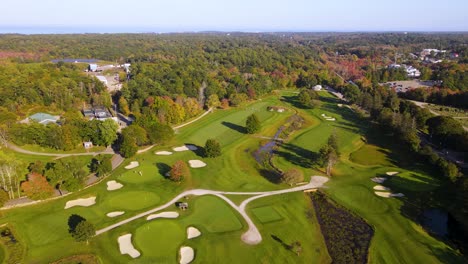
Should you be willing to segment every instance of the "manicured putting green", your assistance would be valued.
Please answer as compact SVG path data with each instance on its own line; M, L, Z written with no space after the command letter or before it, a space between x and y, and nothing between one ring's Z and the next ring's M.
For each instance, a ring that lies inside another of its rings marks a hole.
M372 187L366 188L368 187L361 186L355 185L357 186L350 186L343 188L341 192L336 192L335 195L340 199L347 200L347 203L351 204L357 207L364 208L370 213L383 213L388 210L388 206L386 202L380 198L375 195Z
M142 183L149 182L157 180L161 180L164 178L159 174L158 169L155 165L150 164L150 162L140 162L141 165L139 167L129 170L125 171L122 175L118 177L118 180L129 183Z
M208 231L212 233L216 233L234 231L241 229L243 226L239 220L237 216L231 207L222 200L214 196L202 196L196 200L195 204L192 208L193 212L190 216L190 219L193 225L199 225L203 227Z
M350 156L351 161L363 165L391 165L387 157L386 150L374 145L371 145L367 144L363 146L358 150L352 153Z
M156 219L141 226L136 230L134 238L136 249L142 253L141 259L147 261L152 261L149 263L175 263L177 259L178 249L181 244L185 241L185 230L173 220L166 220Z
M263 206L265 207L260 207L252 209L251 211L260 222L265 223L282 220L283 218L273 207L269 206Z
M130 191L128 192L123 192L112 196L105 201L106 206L108 206L114 209L133 210L138 210L146 208L150 206L153 206L158 204L160 200L160 197L154 193L145 191Z

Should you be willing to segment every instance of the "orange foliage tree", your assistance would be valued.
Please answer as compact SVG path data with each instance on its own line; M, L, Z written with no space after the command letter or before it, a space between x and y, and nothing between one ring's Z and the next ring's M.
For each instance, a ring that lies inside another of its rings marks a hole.
M21 187L24 193L30 198L34 200L38 200L47 198L51 197L54 193L54 187L50 186L46 178L40 174L36 173L30 173L28 176L28 180L22 183Z

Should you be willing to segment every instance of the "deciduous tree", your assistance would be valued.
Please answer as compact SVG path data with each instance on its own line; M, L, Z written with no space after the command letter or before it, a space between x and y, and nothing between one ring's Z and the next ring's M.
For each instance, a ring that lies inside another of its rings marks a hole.
M246 130L248 134L253 134L259 131L261 127L261 126L260 122L258 118L255 114L251 114L247 119L246 122Z
M51 197L54 193L54 188L50 185L45 177L40 174L36 173L30 173L28 176L28 180L21 183L21 188L23 191L30 199L37 200L45 199Z

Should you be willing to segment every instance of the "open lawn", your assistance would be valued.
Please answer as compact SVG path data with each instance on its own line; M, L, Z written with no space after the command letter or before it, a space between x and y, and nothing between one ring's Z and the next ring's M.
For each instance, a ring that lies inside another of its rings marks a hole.
M67 219L72 214L80 214L100 229L165 203L184 190L196 188L242 192L278 190L289 186L273 183L267 175L261 173L252 153L267 141L258 137L272 137L293 111L281 113L267 111L267 106L284 104L293 109L294 95L285 91L283 101L274 95L238 108L217 110L196 122L178 130L174 140L126 161L106 180L97 185L60 199L22 208L11 209L1 213L0 224L8 223L14 227L20 240L27 246L24 263L45 263L73 255L96 254L103 263L173 263L178 261L178 248L183 245L195 248L195 263L223 263L233 261L240 263L331 263L310 199L301 192L261 198L248 204L247 211L262 235L263 241L257 245L248 245L242 242L241 236L247 229L247 224L237 212L224 201L215 196L189 197L180 200L189 203L189 210L181 211L174 204L165 211L176 211L181 215L175 219L157 219L150 221L140 218L93 238L89 244L75 242L68 233ZM384 133L377 133L348 108L338 108L336 99L326 92L320 92L322 104L319 108L299 111L306 121L306 125L292 135L278 149L273 161L280 169L301 168L308 180L311 175L323 174L315 162L318 151L332 133L337 135L342 159L333 170L333 176L324 191L340 204L366 220L374 229L375 233L370 246L370 263L457 263L462 261L455 251L442 242L430 236L402 212L402 207L427 191L435 190L444 184L444 180L432 175L427 168L413 160L409 154L401 152ZM191 176L180 183L171 182L165 175L176 160L196 160L202 160L208 166L191 170ZM402 172L382 184L407 196L400 198L384 198L374 195L372 177L384 176L387 171ZM119 252L117 237L129 233L133 234L132 243L143 254L135 260ZM208 138L218 139L222 148L222 156L217 158L204 158L200 149ZM258 114L263 129L256 135L247 135L244 130L245 120L252 113ZM96 196L96 204L89 207L74 207L64 211L66 201ZM169 151L184 144L195 144L199 150L179 152L166 156L154 155L155 151ZM188 241L185 233L188 226L195 226L203 235ZM116 180L124 185L121 189L111 192L106 189L107 180ZM291 244L297 241L301 243L303 250L299 256L290 250ZM122 216L112 218L106 217L106 213L119 210L127 212ZM132 161L138 161L140 166L130 170L123 169ZM322 114L336 118L335 122L323 120ZM241 196L232 200L239 205L247 196ZM364 135L369 142L365 146L361 139Z

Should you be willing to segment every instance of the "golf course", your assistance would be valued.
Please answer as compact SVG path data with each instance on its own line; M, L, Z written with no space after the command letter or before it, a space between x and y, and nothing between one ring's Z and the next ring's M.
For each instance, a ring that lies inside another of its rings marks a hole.
M463 257L443 240L432 236L402 211L404 206L421 200L425 192L430 192L444 185L446 180L418 161L405 149L350 108L344 107L338 99L326 91L319 92L320 104L310 110L298 107L296 90L287 90L232 108L215 110L189 125L175 129L175 138L127 160L98 184L62 197L22 207L4 209L0 211L0 225L9 228L16 240L15 249L0 242L0 259L6 264L13 257L21 263L133 263L331 263L334 259L327 247L328 241L319 222L311 196L316 191L325 194L330 200L367 224L373 232L367 254L368 263L463 263ZM315 163L320 149L332 134L336 136L340 157L328 178L325 169ZM69 232L68 218L75 214L81 216L94 225L98 233L87 242L76 242ZM305 177L304 182L293 186L278 181L271 166L280 171L298 169ZM190 176L179 182L170 181L167 176L173 164L180 160L185 161L190 168ZM268 166L260 164L253 155L259 148L272 141L278 142ZM222 151L220 157L210 158L203 156L203 147L208 139L214 139L220 143ZM278 132L294 114L304 119L303 125L286 136ZM245 132L246 118L253 114L257 116L261 124L261 130L253 135ZM14 153L16 157L30 162L40 159L49 161L53 158ZM195 237L188 236L189 226L197 229L200 234ZM269 111L270 106L283 107L285 111ZM186 203L188 208L180 209L179 203Z

